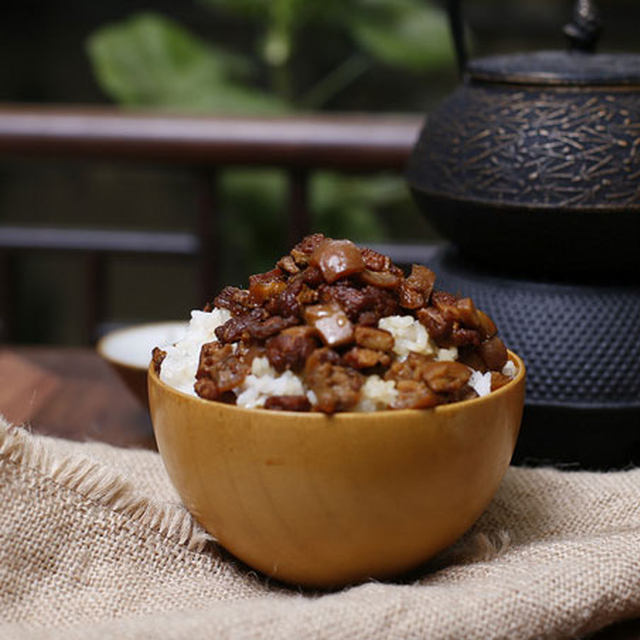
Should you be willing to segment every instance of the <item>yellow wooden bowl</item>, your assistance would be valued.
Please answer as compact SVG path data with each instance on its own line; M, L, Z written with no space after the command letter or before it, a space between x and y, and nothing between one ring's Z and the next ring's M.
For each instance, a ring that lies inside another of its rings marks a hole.
M327 415L246 409L189 396L164 384L151 368L149 372L149 399L156 440L170 478L190 512L228 550L253 568L287 582L313 587L334 587L371 578L392 577L419 565L455 541L477 519L493 497L511 460L523 410L525 369L519 356L508 354L519 370L512 382L484 397L425 410L409 410Z

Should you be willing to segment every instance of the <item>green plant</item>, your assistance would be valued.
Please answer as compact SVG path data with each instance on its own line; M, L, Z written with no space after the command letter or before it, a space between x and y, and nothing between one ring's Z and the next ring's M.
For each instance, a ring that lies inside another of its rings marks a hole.
M88 52L97 80L108 95L124 105L166 107L203 111L282 112L298 108L321 109L339 92L344 90L360 76L383 64L409 74L433 71L453 64L445 15L440 9L423 0L353 0L349 2L302 0L199 0L214 10L240 16L258 34L252 50L230 52L228 46L207 42L169 18L152 12L139 13L122 22L104 26L88 38ZM344 56L329 70L305 67L307 77L303 81L293 77L296 58L312 58L303 34L311 28L319 30L330 43L343 42ZM268 87L261 87L258 81L261 67L268 69ZM303 90L295 91L293 86L302 86Z
M166 17L152 13L142 13L132 17L122 23L104 26L88 39L88 50L96 78L105 92L120 104L128 106L179 109L188 111L217 112L268 113L287 111L287 104L275 95L251 86L250 79L252 68L250 59L245 56L235 55L204 41Z
M215 32L215 42L206 40L167 17L151 12L135 14L123 22L103 26L88 38L87 49L98 83L109 97L125 106L213 113L254 114L283 114L335 107L349 91L369 77L366 103L356 107L366 110L386 109L385 88L376 86L375 74L394 68L393 78L406 77L409 83L424 74L453 66L445 17L441 9L425 0L326 0L321 3L310 0L199 0L201 7L215 16L233 16L253 37L253 45L239 50L234 42L225 42L224 34ZM410 209L402 178L390 176L366 178L322 174L314 179L311 202L315 229L364 241L379 240L394 232L393 225L383 221L381 211ZM250 256L251 264L240 267L245 272L273 260L273 247L279 244L284 190L282 178L272 171L228 170L222 175L227 220L234 220L227 231L232 254Z

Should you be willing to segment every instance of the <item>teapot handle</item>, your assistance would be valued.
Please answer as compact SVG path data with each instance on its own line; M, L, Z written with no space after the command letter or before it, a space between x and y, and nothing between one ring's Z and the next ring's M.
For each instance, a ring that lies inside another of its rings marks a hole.
M569 49L587 52L594 52L600 35L602 30L602 21L598 10L593 0L577 0L574 6L572 21L563 27L563 31L569 41Z
M585 52L594 52L597 42L602 30L602 21L594 0L576 0L573 11L572 21L563 27L563 32L569 40L569 49ZM447 9L449 24L455 50L459 73L463 75L467 67L468 53L465 38L464 22L461 11L460 0L447 0Z
M449 22L449 26L454 46L459 73L462 78L466 70L468 58L468 53L466 44L464 22L461 11L460 0L447 0L447 11Z

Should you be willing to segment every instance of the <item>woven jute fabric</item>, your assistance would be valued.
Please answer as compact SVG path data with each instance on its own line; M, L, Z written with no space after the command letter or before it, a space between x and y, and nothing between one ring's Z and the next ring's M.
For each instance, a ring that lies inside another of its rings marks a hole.
M230 558L188 515L170 484L158 454L36 436L0 421L0 639L192 638L563 638L580 637L619 620L640 616L640 469L607 473L565 472L549 469L510 468L490 507L463 539L412 575L396 581L371 582L328 593L302 591L276 584Z

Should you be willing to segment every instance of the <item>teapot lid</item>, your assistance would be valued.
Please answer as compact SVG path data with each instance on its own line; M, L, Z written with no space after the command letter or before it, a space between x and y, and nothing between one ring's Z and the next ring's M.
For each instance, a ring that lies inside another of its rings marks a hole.
M449 18L460 69L467 77L477 81L534 85L558 85L571 86L592 85L601 86L624 85L640 85L640 54L630 53L610 54L594 53L602 28L602 22L594 0L575 0L572 20L562 29L569 43L569 51L546 51L486 57L467 62L463 23L460 12L459 0L450 0L449 5Z
M640 54L629 53L615 54L597 54L576 49L569 51L545 51L497 56L476 59L469 62L466 69L470 79L487 82L512 83L534 85L626 85L640 85Z

